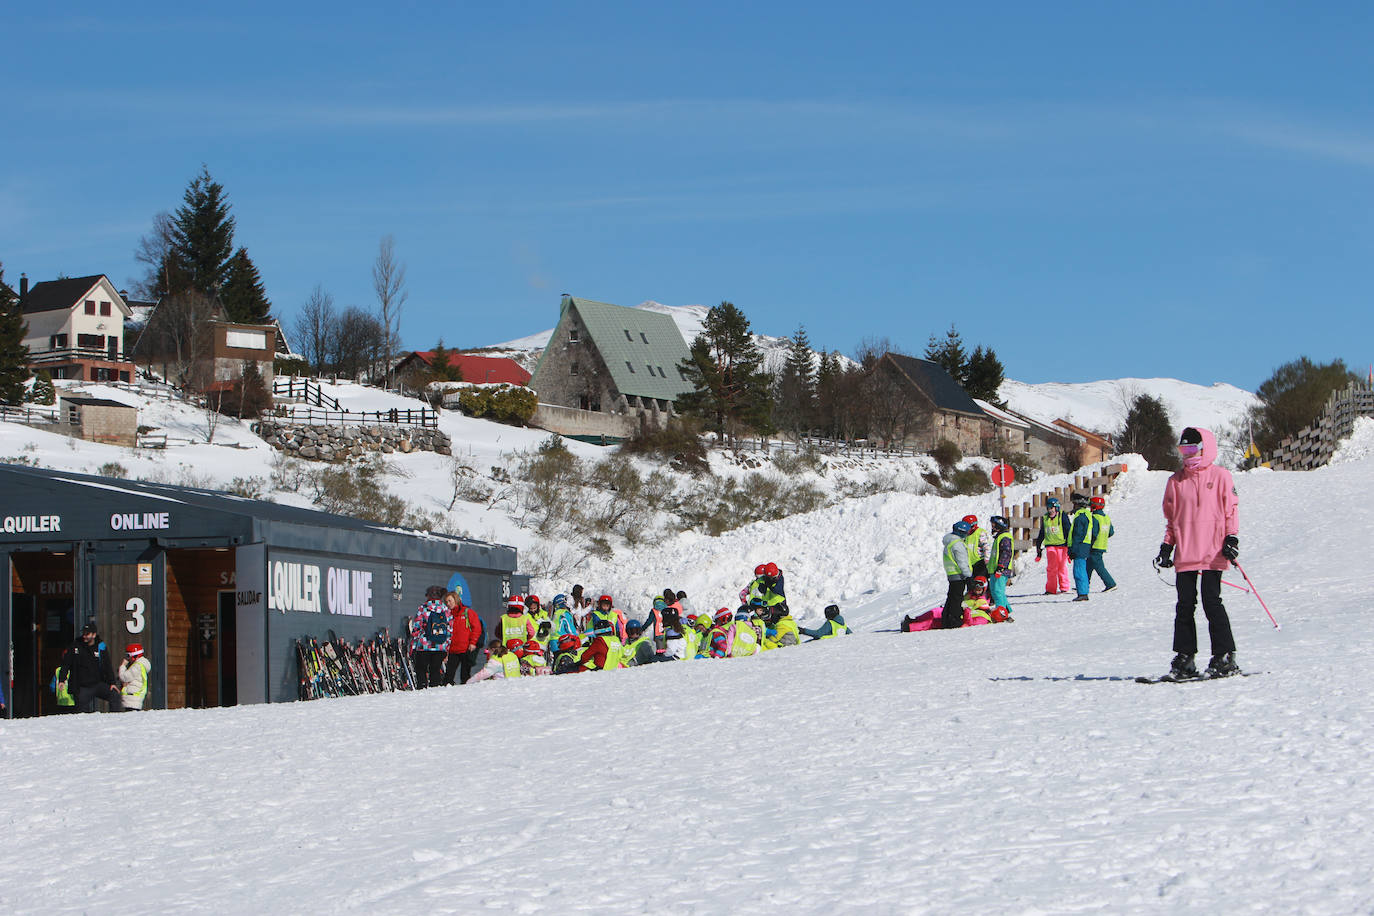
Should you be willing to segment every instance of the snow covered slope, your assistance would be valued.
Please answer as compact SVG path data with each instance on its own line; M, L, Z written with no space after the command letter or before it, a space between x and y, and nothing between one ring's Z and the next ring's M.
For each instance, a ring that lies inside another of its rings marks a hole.
M1130 404L1138 394L1150 395L1163 401L1175 429L1197 424L1220 432L1229 427L1242 428L1244 415L1258 402L1254 394L1224 383L1204 386L1167 378L1141 379L1128 378L1084 383L1047 383L1032 385L1007 379L999 390L999 395L1015 411L1048 422L1063 419L1088 430L1108 433L1121 428Z
M1373 458L1361 457L1308 474L1261 471L1239 474L1242 562L1284 627L1273 630L1252 596L1226 588L1242 665L1259 676L1185 685L1137 685L1131 678L1167 667L1174 591L1149 566L1161 532L1162 473L1132 471L1110 504L1118 532L1106 557L1122 588L1081 605L1043 597L1034 563L1012 587L1014 624L917 634L882 632L903 608L929 603L944 587L923 571L887 594L854 635L754 657L292 705L0 722L8 854L0 858L0 909L14 913L110 912L133 901L145 911L291 913L304 911L694 913L1367 913L1374 910L1373 793L1367 749L1374 726L1368 615L1374 583L1361 564L1331 561L1374 537ZM777 541L810 551L788 578L802 592L836 573L883 582L891 556L935 553L922 528L867 523L886 510L880 500L803 536L780 526ZM675 564L648 552L635 565L674 583L699 556L685 543ZM1333 501L1343 506L1342 523L1293 531L1292 520ZM759 527L738 566L773 548L770 530Z

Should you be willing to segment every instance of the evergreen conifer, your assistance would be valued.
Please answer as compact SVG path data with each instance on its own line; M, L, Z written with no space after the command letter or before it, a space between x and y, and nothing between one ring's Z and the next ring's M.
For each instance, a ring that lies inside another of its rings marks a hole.
M692 343L688 357L679 367L694 390L677 399L679 412L701 416L709 428L732 443L742 428L765 433L772 431L769 419L772 403L768 376L763 369L763 357L752 336L748 319L733 303L726 301L710 309L703 323L703 330Z
M4 282L3 264L0 264L0 403L13 406L21 403L25 396L25 383L30 373L28 368L29 350L23 342L28 330L17 296Z
M229 262L226 272L226 277L220 297L229 321L254 324L264 324L271 321L271 304L267 297L258 269L248 255L246 248L240 247Z

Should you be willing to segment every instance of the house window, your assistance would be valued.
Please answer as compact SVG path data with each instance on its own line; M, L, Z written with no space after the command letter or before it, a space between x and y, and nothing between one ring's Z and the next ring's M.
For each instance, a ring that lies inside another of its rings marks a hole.
M263 350L267 349L266 331L226 330L225 345L232 348Z
M576 343L580 341L580 331L576 328L569 329L569 341L572 343Z
M627 360L625 363L630 373L634 375L635 371L633 365Z
M647 345L649 342L644 332L639 332L639 335L645 344Z
M87 349L85 348L103 350L105 346L105 339L104 335L89 334L77 334L77 347Z
M68 335L64 333L50 336L50 349L57 350L62 349L66 349L68 345Z
M630 331L627 329L622 329L628 342L633 342Z
M86 300L84 304L84 312L88 315L96 315L96 302L93 300Z
M111 303L106 301L100 301L99 314L106 317L111 316Z
M578 364L574 362L570 366L570 375L575 376L579 375L579 368Z

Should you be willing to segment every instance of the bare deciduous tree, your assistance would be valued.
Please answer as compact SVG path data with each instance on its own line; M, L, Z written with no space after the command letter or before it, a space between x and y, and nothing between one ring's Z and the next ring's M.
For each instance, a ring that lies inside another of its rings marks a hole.
M169 213L163 210L154 216L152 230L139 239L134 255L136 261L145 266L144 275L130 284L135 294L142 299L155 300L171 286L170 270L174 223Z
M389 235L381 240L377 257L372 270L373 283L378 305L378 317L383 333L381 358L384 364L383 372L389 369L391 360L398 346L399 339L401 310L408 296L405 286L406 267L395 259L395 238Z
M213 379L213 369L209 357L212 342L207 323L221 316L218 305L211 297L192 290L163 298L153 313L137 344L137 352L140 358L162 371L163 376L172 384L198 391L204 389Z
M305 357L317 376L323 375L331 349L331 339L334 335L336 320L332 296L318 283L296 317L294 329L304 351Z

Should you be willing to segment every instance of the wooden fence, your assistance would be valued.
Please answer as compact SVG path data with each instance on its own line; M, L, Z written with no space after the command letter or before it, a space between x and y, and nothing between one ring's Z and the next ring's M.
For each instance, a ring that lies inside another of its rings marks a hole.
M436 411L424 408L399 410L395 409L375 411L353 411L320 409L308 406L284 407L266 419L304 423L315 425L363 426L381 425L438 428L438 415Z
M1355 418L1362 416L1374 416L1374 387L1366 382L1353 382L1346 388L1331 394L1319 419L1312 426L1304 428L1294 437L1285 439L1270 457L1270 466L1277 470L1309 470L1326 465L1342 439L1352 435Z
M1045 513L1045 507L1049 497L1058 497L1063 511L1071 513L1070 498L1075 491L1090 496L1105 496L1110 493L1117 478L1126 471L1126 465L1119 463L1106 463L1094 469L1085 469L1077 473L1072 484L1035 494L1028 500L1008 507L1008 515L1016 549L1018 553L1033 549L1034 535L1040 519Z
M275 398L284 398L298 400L308 405L338 411L344 410L339 401L334 397L324 394L318 380L307 378L276 376L273 378L272 393Z

